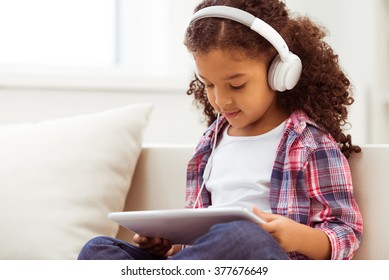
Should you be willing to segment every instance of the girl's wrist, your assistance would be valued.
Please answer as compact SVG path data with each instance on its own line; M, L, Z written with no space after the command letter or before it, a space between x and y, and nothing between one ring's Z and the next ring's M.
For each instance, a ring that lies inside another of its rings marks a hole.
M308 257L314 259L331 259L331 245L329 240L327 236L323 231L310 227L306 225L300 224L301 228L299 230L299 237L296 243L296 251L307 256Z

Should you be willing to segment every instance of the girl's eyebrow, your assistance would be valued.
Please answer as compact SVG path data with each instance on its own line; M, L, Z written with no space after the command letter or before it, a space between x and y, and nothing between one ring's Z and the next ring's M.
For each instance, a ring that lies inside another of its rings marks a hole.
M200 80L208 80L200 74L196 74L199 76Z
M245 76L245 74L241 73L236 73L238 74L234 74L229 76L224 79L224 81L228 81L231 80Z
M233 74L223 79L223 81L227 81L231 80L245 76L245 74L241 73L236 73L238 74ZM198 76L203 80L207 80L206 78L199 74Z

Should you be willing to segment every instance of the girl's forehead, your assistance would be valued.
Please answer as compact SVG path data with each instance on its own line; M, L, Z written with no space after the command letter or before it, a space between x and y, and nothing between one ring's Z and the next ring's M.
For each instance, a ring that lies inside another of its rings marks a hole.
M253 72L258 72L262 68L266 68L265 64L262 60L258 59L254 59L249 57L245 55L238 54L234 52L223 50L217 49L212 51L195 56L195 60L197 71L198 76L203 79L212 80L229 80L234 79L253 74Z
M242 63L246 62L253 63L268 63L268 58L266 54L260 55L253 55L252 53L248 53L247 50L237 49L219 48L215 48L205 52L194 53L193 56L196 61L198 59L207 61L212 59L227 60L233 63Z
M199 58L210 57L220 57L237 61L241 61L244 60L249 59L249 57L246 53L245 51L237 49L230 49L216 48L218 49L213 49L206 52L202 52L200 53L194 54L195 60L198 56Z

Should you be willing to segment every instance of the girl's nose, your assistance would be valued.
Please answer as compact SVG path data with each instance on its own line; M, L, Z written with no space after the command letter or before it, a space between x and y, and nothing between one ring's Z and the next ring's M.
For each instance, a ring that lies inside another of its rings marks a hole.
M232 103L232 98L227 93L220 90L215 90L215 103L221 108Z

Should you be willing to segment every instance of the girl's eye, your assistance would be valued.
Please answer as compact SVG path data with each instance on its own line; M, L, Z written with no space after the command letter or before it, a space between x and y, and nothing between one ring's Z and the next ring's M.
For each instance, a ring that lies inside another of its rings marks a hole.
M230 85L230 88L234 90L239 90L244 88L245 86L245 84L241 84L243 85L236 86Z
M212 88L215 86L212 84L205 84L205 88L209 89L207 88Z

